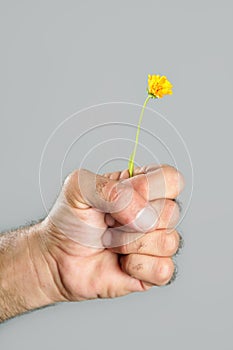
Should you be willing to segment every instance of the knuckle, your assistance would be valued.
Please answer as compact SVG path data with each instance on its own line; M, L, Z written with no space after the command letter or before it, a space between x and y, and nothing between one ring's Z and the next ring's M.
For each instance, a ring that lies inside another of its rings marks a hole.
M119 171L113 173L112 174L111 172L109 178L113 180L119 180L119 178L121 174L121 172Z
M182 173L175 167L171 165L167 164L163 164L161 168L166 175L172 177L183 177Z
M160 239L158 245L159 245L158 249L159 247L159 251L160 249L162 253L166 255L168 249L167 245L168 239L167 241L166 233L161 233L160 235Z
M173 189L173 196L175 197L183 190L184 186L184 178L181 172L179 171L174 167L170 166L166 166L163 168L163 171L166 183L169 187L171 189Z
M165 213L166 219L168 223L168 227L172 227L173 226L178 222L180 213L179 207L177 203L175 201L171 200L167 200L165 208Z
M162 168L162 170L165 176L168 177L172 177L170 178L177 176L178 170L174 167L170 165L164 165Z
M87 207L89 206L86 204L84 204L84 200L82 195L81 184L82 177L86 170L82 169L77 169L73 171L65 178L65 179L62 191L63 192L65 197L69 204L73 207L75 207L81 203L82 203L82 206Z
M176 253L177 250L179 245L179 238L178 234L177 234L173 232L173 233L164 234L166 235L166 243L164 244L164 248L166 252L166 254L170 256Z
M64 186L65 186L69 185L70 182L72 177L72 173L71 173L67 175L64 181Z
M103 177L109 178L111 174L112 173L105 173L104 172Z
M74 178L77 178L79 173L79 169L77 169L73 171L66 176L64 183L64 185L68 185L72 182Z
M158 285L165 285L171 278L173 274L174 270L174 264L172 260L173 259L168 258L160 261L159 264L157 272L157 275Z

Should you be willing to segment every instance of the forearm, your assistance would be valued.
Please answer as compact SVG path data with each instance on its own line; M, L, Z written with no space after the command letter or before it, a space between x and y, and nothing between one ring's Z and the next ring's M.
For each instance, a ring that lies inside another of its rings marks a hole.
M43 244L43 224L38 224L0 235L0 322L19 314L27 311L51 304L59 300L58 295L51 271L51 267L53 263L51 256L46 253L45 244Z

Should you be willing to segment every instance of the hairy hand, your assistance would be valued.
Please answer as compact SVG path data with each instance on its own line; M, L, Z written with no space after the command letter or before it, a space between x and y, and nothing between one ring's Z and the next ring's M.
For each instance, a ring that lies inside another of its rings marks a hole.
M166 165L160 166L151 165L140 168L136 168L133 177L129 178L128 171L110 173L100 176L83 169L75 171L67 177L61 192L55 204L50 213L43 223L43 230L41 235L45 257L49 256L49 268L51 272L60 296L60 300L85 300L99 297L104 298L121 296L131 292L144 291L155 285L163 285L169 282L174 272L172 257L177 251L179 244L179 235L175 229L179 219L179 207L174 200L183 188L184 182L182 175L174 168Z

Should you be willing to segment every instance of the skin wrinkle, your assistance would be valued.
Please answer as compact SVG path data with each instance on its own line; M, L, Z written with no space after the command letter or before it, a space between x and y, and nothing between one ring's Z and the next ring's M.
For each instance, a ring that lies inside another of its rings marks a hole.
M46 250L49 254L52 259L57 271L60 283L60 286L59 284L54 276L54 275L51 270L50 265L47 259L46 254L44 254L44 260L46 261L48 269L52 279L53 280L59 294L61 294L65 301L68 301L68 298L65 292L66 289L65 288L62 278L57 261L54 256L52 251L49 249L49 245L45 236L40 234L40 238L42 243L43 243ZM58 246L58 247L63 253L67 253L66 252L63 248L62 245Z
M49 271L51 278L53 281L55 286L56 286L58 294L61 294L66 301L68 301L67 295L65 293L65 287L61 277L58 264L52 253L49 249L48 244L46 239L43 234L42 236L40 233L39 237L40 236L41 241L49 255L52 259L54 264L55 265L57 270L60 283L60 286L56 279L53 273L52 273L50 265L47 259L47 254L44 254L44 261L46 262L48 271ZM45 238L42 238L43 237Z
M37 279L41 293L44 294L45 297L49 300L50 300L49 296L46 294L41 285L41 281L40 279L38 270L35 263L32 251L30 244L29 236L28 235L26 236L28 251L29 255L30 259L29 259L33 270L35 273L37 277Z
M62 291L58 284L55 278L53 276L53 280L57 288L57 289L64 299L65 301L69 301L69 300L65 292L66 289L61 275L59 267L57 262L54 258L53 256L54 263L55 263L58 274L59 280L61 284L62 288ZM51 255L52 257L52 254Z
M142 291L145 291L143 292L147 291L153 287L157 287L156 286L149 283L144 282L141 280L139 280L139 281Z

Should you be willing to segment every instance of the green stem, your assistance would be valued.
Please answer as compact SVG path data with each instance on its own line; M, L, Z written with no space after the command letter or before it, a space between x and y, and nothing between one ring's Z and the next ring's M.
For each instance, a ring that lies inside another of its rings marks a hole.
M152 96L148 95L144 103L140 114L137 128L137 132L136 135L134 148L129 160L128 168L130 177L134 176L133 175L134 169L134 161L137 149L139 137L140 130L141 124L143 117L145 109L146 106L151 97Z

